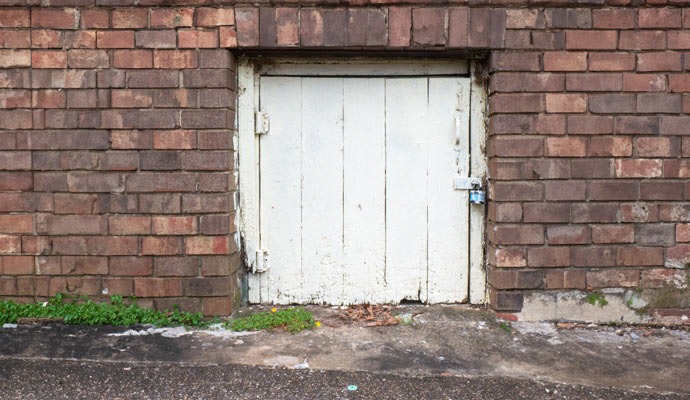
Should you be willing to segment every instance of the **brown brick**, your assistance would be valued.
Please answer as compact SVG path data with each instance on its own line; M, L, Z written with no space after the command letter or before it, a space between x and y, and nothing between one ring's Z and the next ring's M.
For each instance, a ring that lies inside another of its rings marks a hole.
M199 60L200 68L212 68L225 69L229 68L233 65L234 61L231 61L230 54L227 50L219 49L214 50L201 50Z
M564 286L564 272L561 270L549 270L544 272L544 289L562 289Z
M237 33L234 27L221 26L219 29L219 46L222 48L234 48L238 47L237 37Z
M662 49L665 47L666 35L664 31L623 31L620 33L619 48L622 50L647 50Z
M233 216L221 215L214 215L210 216L205 216L201 217L201 233L207 235L230 234L230 223Z
M659 206L657 205L642 203L634 203L630 204L621 204L621 222L654 222L659 221Z
M635 112L635 96L631 94L598 94L589 96L589 109L591 113L605 114L618 113L616 114L625 113L631 113Z
M547 226L547 240L548 244L552 245L575 244L585 244L590 243L590 231L588 226L584 225L556 225L556 226ZM569 216L569 209L568 214Z
M527 265L526 260L526 253L524 249L495 249L495 261L497 267L524 267Z
M683 200L684 194L684 186L682 182L655 182L652 181L648 182L641 182L640 187L640 200L674 200L678 201Z
M571 223L608 223L617 222L618 218L618 204L596 203L579 203L577 204L572 204L571 209Z
M635 55L627 53L589 53L589 71L632 71L635 67Z
M134 48L134 31L98 31L96 36L97 44L97 48Z
M634 228L630 225L600 225L598 226L592 226L592 242L599 244L622 243L634 243Z
M36 48L58 48L62 46L62 33L58 31L52 30L31 30L31 47ZM22 46L11 46L14 47L24 47ZM12 30L7 33L13 32Z
M127 83L129 88L171 88L178 87L178 71L155 71L131 71L127 72Z
M493 288L500 289L511 289L519 287L517 286L518 275L517 271L511 270L500 270L491 268L488 272L488 282Z
M183 295L182 288L182 284L181 279L171 278L150 278L146 279L138 279L134 280L134 294L138 297L156 297L179 296Z
M571 91L620 91L622 88L622 74L606 73L602 73L594 74L590 73L588 74L568 74L566 77L566 90Z
M656 8L643 8L638 11L638 26L641 28L680 28L682 25L682 9Z
M153 143L154 149L193 149L196 145L196 132L187 130L176 130L172 131L154 131Z
M617 287L634 287L638 285L639 281L639 271L635 270L617 270L614 269L610 270L586 271L586 277L587 285L594 288Z
M153 261L151 257L111 257L109 263L109 274L115 276L149 276L153 274Z
M536 133L541 134L565 134L566 130L566 115L540 115L536 120L535 125L535 129Z
M448 47L467 47L468 43L468 34L469 12L469 8L450 8L448 12ZM403 32L394 32L400 37L410 36ZM404 29L405 25L397 25L398 30ZM393 41L391 38L391 45L393 45ZM407 19L403 20L408 24ZM394 33L391 27L391 34ZM398 9L402 11L407 9ZM391 12L389 9L389 17ZM399 45L407 45L403 43Z
M540 138L520 137L499 137L493 140L493 152L496 156L507 157L527 157L540 156L542 153L542 141Z
M196 175L192 174L164 173L150 173L141 172L127 177L126 190L132 192L189 192L196 190Z
M669 31L667 35L668 45L668 49L681 50L686 50L690 49L690 31Z
M117 9L112 11L112 28L146 28L148 25L148 9L141 9L131 8L129 9Z
M33 8L31 11L31 27L37 28L75 29L78 27L79 13L76 9L61 9L39 8Z
M583 157L586 155L587 147L587 138L569 137L565 138L547 138L545 142L545 155L549 157Z
M635 25L636 10L630 9L600 9L592 11L593 27L600 29L632 29Z
M559 51L557 52L548 52L544 53L544 71L585 71L587 68L587 52L571 52Z
M0 262L2 265L2 271L3 275L31 275L35 273L34 258L33 256L2 256Z
M666 288L687 289L688 274L687 271L668 269L652 269L650 270L643 270L641 277L641 287L660 289Z
M668 247L674 245L675 230L673 224L643 224L636 227L635 240L638 245L647 246L663 246Z
M139 195L140 211L144 213L166 214L173 213L181 213L181 194L143 194Z
M540 70L539 53L511 52L493 52L490 59L490 67L492 71L533 71L537 72Z
M600 157L624 157L632 155L632 139L628 137L604 136L600 137L592 137L590 143L590 155Z
M155 68L168 69L174 69L197 68L197 54L195 51L187 50L154 50L153 60Z
M511 113L534 112L538 112L542 110L542 102L540 94L495 94L490 99L490 111L496 113Z
M445 18L446 12L445 8L416 8L412 10L412 35L414 44L419 45L433 46L440 45L444 45L446 40L445 33Z
M660 74L623 74L623 91L652 92L666 91L666 80L664 75Z
M677 52L668 51L664 52L637 53L637 70L641 72L654 71L681 71L681 54Z
M150 48L175 48L177 43L176 40L176 34L174 30L155 30L153 31L137 31L135 34L135 40L137 47Z
M540 247L538 248L532 248L528 249L528 266L537 267L551 267L570 266L570 248L566 247Z
M31 66L31 60L32 62L31 53L29 50L8 50L0 49L0 68L23 67L27 67Z
M579 113L587 111L587 96L581 93L555 94L548 93L550 94L546 94L546 111L550 113Z
M34 68L67 68L67 56L65 52L61 51L43 50L45 51L33 50L31 57L31 66Z
M490 303L493 309L500 311L519 311L522 309L524 300L524 295L518 292L498 291L492 288L490 290Z
M167 217L153 217L153 233L159 235L190 235L198 233L197 220L195 217L181 216Z
M222 316L231 315L233 311L233 306L232 299L228 297L208 297L202 299L202 305L203 315L208 316Z
M494 243L506 245L535 244L544 244L544 236L543 227L538 225L498 225L493 233L494 237Z
M685 269L690 265L690 245L678 245L671 247L667 250L665 266L668 268Z
M551 201L583 200L585 200L586 188L585 182L579 181L568 180L566 181L559 181L547 182L544 184L545 190L545 199Z
M677 138L669 137L641 137L635 139L635 147L638 157L675 157L680 155L680 145L678 142Z
M567 120L568 132L570 134L608 134L613 133L613 118L605 116L568 116Z
M663 252L663 248L659 247L636 247L623 247L618 250L617 263L623 266L648 266L663 265L664 261Z
M563 74L557 74L545 73L541 74L529 73L504 73L502 72L493 74L491 82L492 91L501 92L544 92L563 91L565 87L564 85L565 79Z
M68 64L70 68L108 68L110 64L110 60L106 51L98 50L69 50L68 55Z
M581 270L567 270L564 274L564 288L569 289L585 289L586 285L586 278L585 271Z
M660 133L663 135L690 135L690 117L682 116L661 116L661 122Z
M500 201L528 201L541 200L543 195L543 189L541 185L537 183L508 183L498 182L493 185L493 199Z
M140 170L179 170L182 166L181 157L179 152L171 151L142 151L140 154Z
M46 233L50 235L81 234L107 234L107 218L103 216L79 215L65 215L61 216L44 214L38 214L36 222L36 229L38 233Z
M566 33L566 49L573 49L602 50L611 49L616 49L618 41L618 35L616 31L600 30L568 30Z
M142 255L174 255L181 254L181 239L177 237L144 237L142 240Z
M28 48L32 47L31 35L29 31L9 30L0 30L0 48L12 48L16 49L21 48ZM33 47L40 47L40 43L36 43ZM45 43L47 48L50 43Z
M523 206L524 214L523 219L525 223L567 223L570 218L570 205L566 203L525 203Z
M299 8L276 8L276 44L280 46L293 46L299 44Z
M348 19L347 10L343 9L328 9L323 11L323 45L330 47L341 47L348 44ZM274 25L268 25L260 22L261 31L272 41L271 45L275 44L275 30ZM359 28L360 44L362 41L366 44L366 25L362 24L357 26L352 26L351 30Z
M231 254L231 245L227 236L196 236L194 237L187 237L185 240L185 254Z
M624 181L594 181L589 183L589 196L590 200L602 200L606 201L611 200L637 200L639 196L638 193L639 191L638 182Z
M29 234L33 232L33 219L32 215L0 215L0 233L29 233Z
M690 242L690 224L678 224L676 227L676 233L675 237L677 242Z
M61 263L61 273L68 275L103 275L108 274L108 261L107 257L79 256L63 256Z
M81 28L109 28L109 10L81 10Z
M185 294L188 296L226 296L231 294L231 286L230 281L226 278L187 278L185 281Z
M129 296L133 294L133 280L129 278L103 278L103 285L104 293L107 289L107 294L114 295Z
M616 256L617 252L615 247L573 247L572 252L572 256L573 266L582 267L597 267L616 266Z
M661 160L635 159L626 159L624 160L615 160L615 166L616 176L626 178L643 178L658 177L662 176L662 164Z
M218 32L215 30L182 30L178 32L178 38L179 48L214 48L218 47L219 40L218 39Z
M109 219L109 233L112 235L127 235L150 234L151 219L147 216L111 216Z
M158 257L156 260L156 276L194 276L198 275L198 259L191 257Z

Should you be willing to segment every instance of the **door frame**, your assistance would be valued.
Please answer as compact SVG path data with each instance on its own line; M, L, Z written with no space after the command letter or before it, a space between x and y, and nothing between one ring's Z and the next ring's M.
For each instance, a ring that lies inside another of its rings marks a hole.
M319 76L328 75L371 76L442 75L470 75L470 176L483 178L488 186L488 171L485 151L487 136L486 121L487 95L482 76L482 63L473 60L391 59L348 59L303 57L299 58L251 58L243 55L238 61L237 69L238 85L238 97L236 118L239 179L239 211L236 215L239 232L238 242L247 269L252 272L257 266L257 251L260 247L259 216L259 135L255 134L255 116L259 103L259 82L262 75L300 76L305 75ZM487 304L488 294L485 247L486 237L486 205L470 205L469 250L469 304Z

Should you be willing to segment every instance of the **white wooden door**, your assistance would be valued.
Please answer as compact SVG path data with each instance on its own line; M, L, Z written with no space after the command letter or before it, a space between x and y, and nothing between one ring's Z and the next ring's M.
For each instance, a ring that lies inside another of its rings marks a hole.
M268 252L269 265L267 271L248 275L249 302L258 303L326 303L330 304L393 303L410 300L432 303L465 302L468 296L469 254L469 217L468 192L453 189L453 178L469 176L469 107L470 83L468 77L454 76L363 77L359 76L261 76L259 82L259 108L270 117L270 131L258 138L259 222L260 247Z

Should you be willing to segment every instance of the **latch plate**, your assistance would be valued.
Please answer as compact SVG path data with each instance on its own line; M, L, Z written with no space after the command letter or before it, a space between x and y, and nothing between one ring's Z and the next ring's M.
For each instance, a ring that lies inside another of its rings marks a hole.
M262 273L268 271L269 267L269 263L268 250L261 249L256 251L256 261L254 266L253 273Z
M474 177L470 177L466 178L454 178L454 190L463 190L482 189L482 179Z
M263 112L255 112L255 134L259 135L268 133L270 128L270 122L268 114Z

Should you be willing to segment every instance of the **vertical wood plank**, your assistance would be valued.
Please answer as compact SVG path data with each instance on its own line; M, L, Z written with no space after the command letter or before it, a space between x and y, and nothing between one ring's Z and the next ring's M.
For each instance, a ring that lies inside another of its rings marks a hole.
M261 246L269 251L270 267L268 271L261 274L262 300L281 304L286 304L303 300L293 295L301 291L301 283L304 277L300 274L301 248L301 177L300 173L301 157L301 114L301 77L261 77L261 111L269 113L270 119L270 132L260 137L260 179L261 195L260 220ZM293 101L284 101L288 93Z
M343 240L343 78L303 78L302 85L302 267L304 279L304 292L311 298L302 298L302 302L322 302L336 304L343 298L343 276L342 272ZM290 164L285 164L280 167L284 170L290 168Z
M427 157L426 144L428 137L426 114L427 106L427 78L387 78L386 83L386 269L387 295L391 300L396 302L404 299L426 301L427 229Z
M430 137L428 148L429 153L428 170L428 299L428 303L443 303L462 302L466 300L468 291L468 220L469 216L468 203L468 191L453 190L453 177L469 177L469 87L465 79L459 78L431 77L429 81L429 122L427 127ZM457 132L455 117L459 118L459 132Z
M481 64L472 61L471 66L472 75L470 87L471 91L470 133L471 147L471 175L478 177L486 177L487 171L486 156L484 152L486 145L486 88L481 84L482 80L477 77L482 74ZM469 301L473 304L483 304L487 302L487 283L485 257L484 251L485 247L485 225L486 207L482 205L470 205L470 288Z
M346 78L344 82L344 225L343 266L345 296L342 301L349 304L374 303L385 302L384 292L385 252L386 245L385 218L385 84L384 78Z

